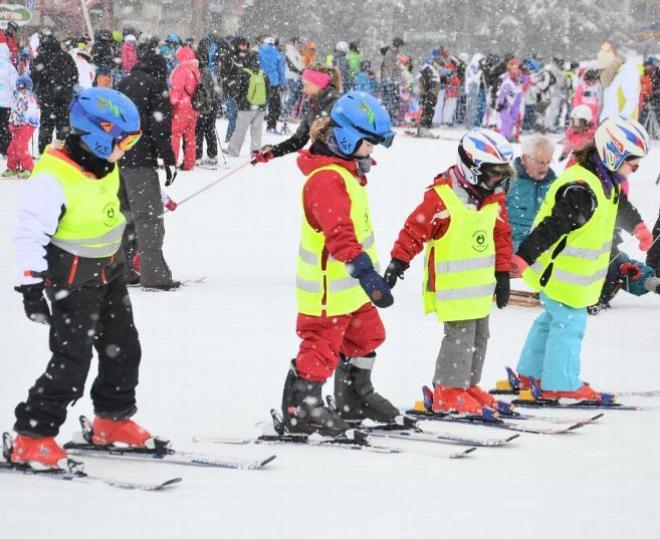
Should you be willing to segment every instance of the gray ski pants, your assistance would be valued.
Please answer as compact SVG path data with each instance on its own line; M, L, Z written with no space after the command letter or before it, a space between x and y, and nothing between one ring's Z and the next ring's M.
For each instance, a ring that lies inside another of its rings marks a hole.
M489 336L489 316L485 318L444 323L444 336L436 363L435 375L433 381L434 385L439 385L457 388L467 388L480 382Z
M121 168L121 178L127 201L127 207L123 208L124 213L128 222L127 230L134 230L135 238L137 245L137 251L140 255L140 282L142 286L151 286L169 283L173 278L170 269L165 261L162 249L165 232L163 217L163 204L159 179L157 171L149 167L139 168ZM124 238L124 246L128 244L129 238Z
M239 111L237 116L236 127L229 142L227 150L227 154L231 156L238 156L244 141L249 126L250 130L250 147L251 151L260 150L262 145L263 118L264 114L262 109L255 110Z

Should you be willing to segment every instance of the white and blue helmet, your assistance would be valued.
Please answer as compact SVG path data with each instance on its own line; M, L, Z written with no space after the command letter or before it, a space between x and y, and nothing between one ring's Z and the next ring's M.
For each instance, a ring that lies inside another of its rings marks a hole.
M616 172L627 158L644 157L648 154L650 141L648 133L639 122L620 115L602 121L595 133L594 138L597 151L606 168L611 171Z
M458 157L457 166L467 182L472 185L478 185L484 178L483 165L509 165L513 158L513 150L506 138L497 132L487 129L478 128L470 131L461 138L458 147Z

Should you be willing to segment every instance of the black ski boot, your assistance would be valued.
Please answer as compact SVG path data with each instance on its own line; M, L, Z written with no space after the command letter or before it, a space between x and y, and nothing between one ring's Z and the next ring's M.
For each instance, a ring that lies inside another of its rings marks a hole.
M299 378L293 360L284 385L282 405L283 423L288 433L299 434L309 434L316 433L326 436L338 437L342 435L350 428L335 411L325 406L322 396L322 383L303 380Z
M415 419L403 414L388 400L375 391L371 381L371 373L376 355L374 351L369 356L352 358L342 358L335 372L334 400L337 411L344 420L352 424L358 424L367 418L377 422L396 425L405 428L413 427L416 423Z

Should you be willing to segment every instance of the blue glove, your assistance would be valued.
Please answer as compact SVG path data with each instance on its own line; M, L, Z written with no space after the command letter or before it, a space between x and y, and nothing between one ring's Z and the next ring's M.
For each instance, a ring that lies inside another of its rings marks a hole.
M391 291L384 280L375 270L368 254L363 252L347 264L347 268L351 276L359 280L361 286L373 303L375 305L380 308L386 308L392 305L394 301Z

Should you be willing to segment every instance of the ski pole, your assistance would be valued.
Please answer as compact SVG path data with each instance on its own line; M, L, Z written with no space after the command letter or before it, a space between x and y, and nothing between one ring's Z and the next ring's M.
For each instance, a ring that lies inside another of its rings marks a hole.
M619 250L619 253L613 257L608 266L614 263L615 260L622 254L623 254L623 251ZM650 247L649 246L649 251L660 239L660 235L654 239Z
M236 168L232 170L226 174L215 180L198 190L194 192L177 203L177 207L197 196L202 193L211 188L232 175L244 168L250 164L250 160L248 160ZM168 212L166 210L163 215Z
M221 140L218 133L217 128L214 123L214 130L216 138L218 148L219 148L220 155L222 156L224 166L226 167L227 166L227 162L225 156L224 151L221 144Z

